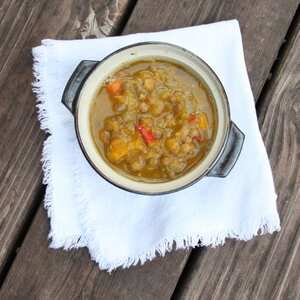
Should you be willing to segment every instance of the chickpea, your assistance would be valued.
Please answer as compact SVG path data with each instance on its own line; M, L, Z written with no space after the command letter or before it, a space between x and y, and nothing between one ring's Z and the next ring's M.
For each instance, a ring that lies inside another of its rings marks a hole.
M173 169L167 168L167 170L166 170L169 177L171 178L175 178L176 177L176 173L172 170Z
M192 137L200 135L199 134L199 130L197 128L193 128L193 130L192 128L190 133Z
M106 130L103 128L102 128L99 133L99 135L101 140L104 144L108 144L110 141L111 136L110 132Z
M112 131L118 131L120 127L118 121L116 119L112 118L109 118L105 120L105 129Z
M146 151L145 147L146 147L142 139L140 138L136 138L132 140L128 143L128 148L131 153L135 151L139 151L145 153ZM134 158L135 160L135 156L133 156Z
M113 105L113 110L117 112L121 112L126 110L127 109L127 105L124 103L118 104L120 103L117 103Z
M156 139L160 139L162 136L162 131L159 129L157 129L153 131Z
M175 138L168 138L165 143L166 143L166 146L169 151L174 154L178 154L180 150L180 146L178 140Z
M176 116L178 117L182 115L184 110L183 104L179 102L178 102L174 105L173 109Z
M144 113L148 112L149 108L149 106L146 102L142 102L139 104L139 108L140 112Z
M147 91L150 92L154 89L155 83L155 81L151 78L146 78L144 81L144 86Z
M183 126L180 131L180 135L183 140L185 140L189 134L190 132L190 128L187 126Z
M192 139L189 135L187 136L186 137L184 140L185 143L192 143Z
M113 98L114 102L117 103L122 104L120 103L125 103L125 97L120 95L115 95Z
M159 140L155 140L150 144L147 146L150 147L152 149L156 151L160 151L161 145L161 144Z
M148 117L145 117L141 119L140 122L145 126L148 128L152 128L153 126L153 119L152 119Z
M171 171L176 172L174 173L179 173L183 171L186 166L186 163L183 161L176 159L178 160L173 160L168 166L168 170Z
M168 101L164 101L165 107L165 111L168 112L172 112L173 110L173 105Z
M181 152L182 150L183 154L187 154L191 153L194 149L195 146L191 143L184 143L181 148Z
M133 122L132 121L128 121L130 122L127 122L127 129L132 132L135 132L135 126Z
M164 103L161 101L159 100L157 101L151 105L150 110L150 111L154 116L158 116L163 112L164 108Z
M160 99L164 100L164 101L170 98L170 92L166 90L167 91L163 91L160 95Z
M142 93L139 95L139 99L141 100L145 100L146 99L146 95Z
M167 166L171 163L172 159L170 157L166 156L162 158L161 161L164 166Z
M168 138L171 137L172 133L172 129L166 128L164 134L166 135L164 136Z
M174 116L172 114L168 114L166 117L166 126L169 127L173 127L177 124L176 123Z
M151 168L149 169L153 168L153 169L157 167L159 162L159 161L158 157L154 157L150 158L148 162L148 166Z
M130 163L130 167L133 171L137 172L135 171L140 171L144 168L145 164L145 160L140 156L138 156L137 159Z

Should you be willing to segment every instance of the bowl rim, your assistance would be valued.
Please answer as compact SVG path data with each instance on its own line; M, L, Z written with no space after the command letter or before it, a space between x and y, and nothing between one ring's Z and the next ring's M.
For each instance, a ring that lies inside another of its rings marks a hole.
M128 192L141 195L150 196L156 196L169 194L177 192L185 189L191 186L200 180L207 175L212 168L216 165L219 159L224 151L225 146L229 136L231 115L230 111L230 107L227 94L223 85L219 77L209 64L197 55L189 50L185 49L185 48L171 43L158 41L147 41L132 44L122 47L112 52L99 61L90 71L81 83L77 91L75 98L79 101L76 101L74 117L75 130L76 134L81 150L85 157L88 162L95 171L99 175L108 182L114 186ZM228 124L226 125L223 143L215 157L205 171L196 178L185 184L174 188L169 190L158 192L146 192L138 190L132 189L117 183L112 180L101 171L95 164L89 156L84 146L82 139L81 139L78 121L78 111L80 99L79 100L80 93L85 83L88 78L101 64L109 59L116 54L125 50L139 46L154 45L164 45L176 48L182 51L187 53L199 61L206 66L213 75L217 81L221 89L223 95L223 99L227 109L228 120Z

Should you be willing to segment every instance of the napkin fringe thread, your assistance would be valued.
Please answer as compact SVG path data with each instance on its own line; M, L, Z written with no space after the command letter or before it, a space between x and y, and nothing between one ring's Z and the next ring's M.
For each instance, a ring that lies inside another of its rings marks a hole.
M53 188L53 182L51 172L52 167L51 162L52 136L50 122L46 103L47 95L45 88L47 86L44 67L47 59L46 55L45 46L42 45L33 50L33 72L34 80L32 83L32 88L37 98L37 103L36 103L38 119L40 123L40 128L49 135L44 142L41 158L43 177L42 184L47 185L44 200L44 205L51 223L53 220L53 210L52 206ZM82 244L79 236L71 237L67 240L66 239L60 240L50 226L50 230L48 238L51 242L51 247L56 248L62 247L65 249L77 248Z
M46 64L46 54L44 46L38 46L39 50L33 49L33 59L34 61L33 66L33 70L34 80L32 84L33 88L33 92L36 94L37 98L37 105L36 103L38 117L39 123L40 121L41 129L47 133L51 134L49 123L49 117L47 111L46 102L47 96L45 91L44 91L46 84L44 77L45 72L44 67Z
M51 157L50 149L52 149L52 139L51 132L49 124L49 117L47 112L46 103L46 94L43 89L46 85L44 78L45 71L43 66L47 65L46 64L46 55L45 51L44 46L40 46L38 50L33 49L33 70L34 80L32 84L33 91L36 95L37 99L37 105L36 103L38 119L39 120L41 129L50 134L44 142L43 144L42 157L41 157L43 176L43 184L47 186L44 201L44 205L47 210L49 219L52 217L51 199L52 201L53 187L51 175L51 162L50 155ZM49 235L51 236L51 232Z
M237 234L233 231L221 232L208 232L204 234L187 235L185 238L177 237L170 239L165 239L160 242L153 248L149 251L143 254L118 260L113 263L111 262L107 262L103 257L102 252L92 257L98 264L101 269L111 272L121 266L123 269L138 265L139 263L142 265L147 261L153 260L156 256L164 256L169 251L182 249L187 250L198 246L205 247L215 247L224 245L226 238L234 238L234 239L247 241L258 235L262 235L268 233L272 234L274 232L280 230L280 225L279 218L272 216L268 218L262 218L259 224L252 224L245 230L241 233Z

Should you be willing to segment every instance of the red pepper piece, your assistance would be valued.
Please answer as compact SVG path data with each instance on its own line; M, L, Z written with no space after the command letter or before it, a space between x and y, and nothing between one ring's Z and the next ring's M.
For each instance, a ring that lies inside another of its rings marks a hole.
M136 129L140 132L144 139L147 144L149 144L155 140L155 138L154 134L151 129L146 128L146 127L141 124L137 124L139 125L136 125Z
M200 143L203 142L204 138L203 140L202 136L198 135L197 136L193 136L192 139L192 140Z
M191 113L188 118L188 122L191 123L195 123L197 118L196 117L195 113Z

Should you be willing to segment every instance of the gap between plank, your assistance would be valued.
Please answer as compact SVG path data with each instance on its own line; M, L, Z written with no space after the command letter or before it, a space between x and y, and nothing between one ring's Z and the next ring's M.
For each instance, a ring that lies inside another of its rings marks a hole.
M201 253L204 249L204 247L199 246L199 247L192 249L191 253L190 253L182 272L181 273L180 275L176 286L171 297L172 300L180 299L181 298L177 296L180 295L180 291L184 285L185 285L186 281L185 279L189 277L192 273L193 267Z
M266 98L265 96L268 90L273 79L274 78L276 78L276 75L281 64L283 58L288 46L289 41L291 41L293 36L294 36L297 25L300 21L300 5L298 5L298 7L291 22L287 32L284 38L281 46L279 49L278 54L270 70L268 79L267 80L263 86L263 87L259 96L256 106L257 115L262 115L260 114L265 113L260 108L264 107L263 102L264 102Z
M130 18L132 13L134 10L138 0L131 0L127 7L126 11L124 13L122 18L119 23L118 27L113 34L113 35L117 36L122 34Z
M28 211L28 215L21 229L12 249L5 263L2 271L0 275L0 290L10 269L11 265L12 265L20 247L21 247L27 233L29 229L38 210L40 204L40 200L44 198L45 190L45 186L43 185L42 184L36 196L34 201L32 201L32 204Z
M35 198L32 202L32 204L28 211L28 214L12 248L11 252L8 256L3 268L0 274L0 291L2 286L9 271L17 255L18 251L22 246L24 240L32 224L37 213L38 209L40 205L43 201L45 195L46 187L42 184ZM137 0L131 0L119 23L117 27L110 35L121 35L136 5Z
M299 5L291 22L286 34L284 38L281 46L279 49L278 54L272 65L269 78L266 81L260 93L256 105L257 116L261 114L260 108L264 107L263 102L266 97L265 96L267 92L272 81L276 76L278 70L280 66L289 42L292 38L295 33L298 22L300 22L300 5ZM192 249L192 250L181 274L180 275L179 279L171 297L172 300L180 299L180 292L183 288L188 282L188 277L191 276L194 264L199 258L204 249L201 245L199 248Z

